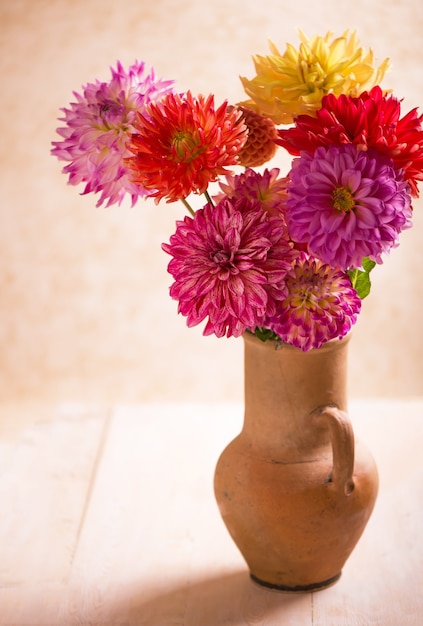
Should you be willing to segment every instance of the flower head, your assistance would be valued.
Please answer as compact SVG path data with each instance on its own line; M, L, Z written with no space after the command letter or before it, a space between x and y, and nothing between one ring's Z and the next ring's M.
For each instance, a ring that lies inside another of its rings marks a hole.
M259 203L244 198L234 199L225 198L215 206L208 204L196 211L193 218L187 216L183 221L177 222L177 229L169 244L163 244L163 250L173 257L169 263L168 270L175 280L170 289L170 295L179 302L178 311L187 317L188 326L195 326L208 318L204 331L205 335L214 334L219 337L226 336L239 336L247 329L253 329L262 322L265 315L276 310L276 299L286 295L280 286L296 254L285 238L283 224L279 218L270 216L262 208Z
M284 342L299 348L304 351L318 348L331 339L344 337L356 321L361 308L361 301L352 285L348 274L325 264L321 261L303 254L293 262L292 271L287 274L285 281L287 297L279 302L276 314L265 320L266 327L280 337Z
M239 160L241 166L248 167L257 167L269 161L275 154L277 147L276 141L278 137L276 126L271 119L245 107L240 106L239 108L242 112L243 116L242 118L248 129L248 135L247 140L239 154Z
M400 119L401 103L397 98L384 94L378 85L357 97L345 95L336 96L332 94L325 96L322 101L322 108L315 113L315 117L308 115L301 115L296 118L294 127L287 129L279 129L277 143L288 150L290 154L299 155L302 150L313 152L317 147L353 143L363 149L373 148L392 159L396 168L403 170L405 180L409 181L413 195L418 196L417 181L423 180L423 130L422 123L423 115L418 115L415 108Z
M159 103L152 103L149 107L146 115L140 114L135 124L137 133L133 135L129 147L134 156L126 160L126 164L132 171L132 179L150 191L149 195L158 201L164 198L169 202L184 199L191 193L203 193L211 182L217 180L218 176L229 173L228 167L239 163L238 155L247 138L247 129L241 118L242 114L240 110L228 107L226 101L216 109L212 94L206 98L200 95L196 98L188 91L184 96L169 94Z
M381 81L388 67L388 58L377 68L373 67L374 60L372 50L366 51L360 47L355 32L350 33L347 29L341 37L333 38L333 33L328 32L325 37L316 36L309 40L300 30L301 45L298 50L288 43L285 53L281 55L276 46L270 42L271 56L254 56L254 62L257 75L251 80L241 78L244 89L251 100L242 104L252 106L269 117L277 124L291 123L296 116L302 114L314 115L321 105L322 98L328 93L357 95Z
M91 192L100 194L97 207L106 202L106 206L121 202L127 194L131 196L133 205L139 197L147 195L144 189L130 181L126 167L123 160L129 153L126 146L129 136L135 130L133 125L137 112L145 110L147 105L172 90L173 81L157 80L152 69L146 74L144 62L137 61L126 71L119 61L116 69L111 68L112 77L110 81L89 83L84 87L82 95L74 92L76 101L70 104L70 108L63 108L64 117L58 119L66 124L56 130L63 139L53 143L52 154L69 163L63 169L64 173L69 175L69 184L76 185L85 182L84 195Z
M243 173L236 175L227 175L224 182L220 181L219 185L223 193L217 195L215 198L221 200L226 196L230 198L247 198L251 200L260 202L263 209L272 215L276 215L285 220L288 177L279 177L280 172L279 168L267 169L260 173L248 167Z
M314 155L304 152L299 159L294 159L288 187L288 227L293 240L302 243L308 242L308 251L326 263L344 269L361 267L363 258L367 257L381 264L381 255L397 245L399 232L411 225L411 200L408 184L400 179L393 167L392 161L374 151L359 151L355 145L347 145L316 148Z

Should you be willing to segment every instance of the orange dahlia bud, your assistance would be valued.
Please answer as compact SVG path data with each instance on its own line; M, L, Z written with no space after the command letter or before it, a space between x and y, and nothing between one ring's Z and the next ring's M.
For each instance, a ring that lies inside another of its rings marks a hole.
M266 117L261 114L243 106L237 106L243 113L242 119L248 130L248 137L246 142L238 154L240 164L246 167L257 167L269 161L275 154L277 147L275 141L278 137L276 127L274 123L270 118Z

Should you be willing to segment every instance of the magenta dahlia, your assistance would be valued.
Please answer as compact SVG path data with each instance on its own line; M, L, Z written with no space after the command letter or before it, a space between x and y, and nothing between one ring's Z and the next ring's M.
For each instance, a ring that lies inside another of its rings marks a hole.
M294 159L288 187L288 227L292 239L301 244L306 243L310 253L330 265L344 269L359 268L365 256L378 263L382 262L381 255L397 245L399 233L404 229L411 226L411 197L408 184L399 178L399 172L394 169L392 161L372 150L364 151L358 149L356 145L346 144L340 146L320 147L312 154L303 152L300 158Z
M128 139L135 130L133 124L138 112L145 112L147 105L173 90L173 81L156 80L153 68L145 74L145 63L137 61L126 71L118 61L116 69L111 68L112 77L110 81L89 83L84 87L82 95L74 92L76 101L71 103L69 108L63 108L64 117L58 119L66 124L56 130L63 139L52 143L52 153L60 160L69 162L61 171L69 176L69 184L74 185L85 183L83 194L92 193L100 194L97 207L106 202L106 206L122 202L126 195L131 196L133 206L138 198L147 195L143 187L131 181L123 159L130 155L127 146Z
M215 206L208 204L195 212L194 216L177 222L177 229L169 244L163 244L163 250L173 257L169 263L168 270L175 280L169 291L172 298L179 301L178 312L187 317L188 327L197 325L207 318L204 335L214 334L219 337L226 336L240 336L244 331L261 325L266 314L274 314L276 310L276 300L286 295L283 286L283 280L296 254L285 237L285 229L281 218L271 216L263 210L259 203L245 198L233 199L225 198Z
M299 348L304 351L319 348L329 340L344 337L356 321L361 308L361 301L352 285L347 273L329 266L321 261L303 253L293 264L292 269L285 277L286 297L278 303L277 312L265 320L265 327L272 331L286 343Z

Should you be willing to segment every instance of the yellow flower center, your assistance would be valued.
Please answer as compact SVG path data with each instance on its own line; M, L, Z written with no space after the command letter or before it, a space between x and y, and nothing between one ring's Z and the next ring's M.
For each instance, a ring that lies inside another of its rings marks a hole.
M171 142L172 150L173 151L177 161L184 161L188 162L196 158L201 151L198 143L192 135L183 131L178 131L173 137Z
M333 190L332 195L333 205L336 210L341 211L348 212L355 207L355 201L353 195L349 190L344 187L339 187Z

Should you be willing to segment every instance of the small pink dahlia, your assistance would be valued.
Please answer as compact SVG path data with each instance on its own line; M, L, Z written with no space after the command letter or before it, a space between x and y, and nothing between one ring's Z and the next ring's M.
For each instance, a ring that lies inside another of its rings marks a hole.
M165 94L171 92L173 81L156 80L153 68L146 75L144 63L137 61L126 71L118 60L116 69L111 68L112 77L110 81L89 83L83 89L83 95L74 92L76 101L71 103L69 108L63 108L64 117L58 119L66 124L56 130L63 139L53 143L52 153L60 160L69 162L61 171L69 176L69 184L74 185L85 183L83 195L91 192L101 194L96 206L101 206L105 201L107 206L122 202L126 194L130 195L134 206L139 197L148 195L144 189L130 180L123 159L130 155L126 145L130 136L135 130L133 125L138 111L144 113L148 104L159 99Z
M257 202L243 198L235 199L225 198L215 206L208 204L195 212L194 216L177 222L177 229L169 244L163 244L163 250L173 257L169 263L168 270L175 280L170 289L171 298L179 301L178 311L186 317L189 328L208 318L203 335L229 336L240 336L244 331L261 325L265 315L276 313L276 299L287 295L281 285L296 253L285 237L284 225L280 218L269 216Z
M303 253L293 264L292 269L285 278L287 296L279 302L276 314L265 320L265 327L280 337L284 342L299 348L304 351L319 348L329 340L343 337L348 333L355 322L361 309L361 301L352 285L347 273L329 266L321 261Z
M263 209L273 215L277 215L285 219L288 177L279 177L280 172L279 168L266 169L260 173L248 167L243 173L236 175L228 175L225 179L226 182L218 182L223 193L216 195L216 199L221 200L226 196L232 198L247 198L255 201L259 201Z
M350 144L326 148L320 147L312 154L303 151L300 158L294 159L289 178L287 205L288 209L288 227L292 239L301 244L307 243L309 252L329 265L345 269L360 268L364 257L381 264L381 255L397 245L399 232L411 226L411 197L408 183L400 179L400 173L394 169L392 161L373 150L363 151Z

